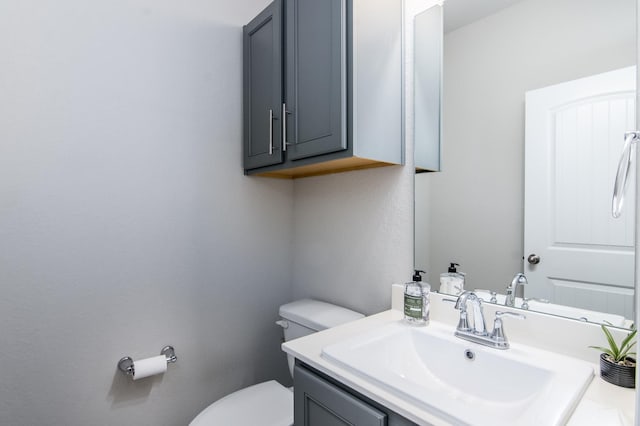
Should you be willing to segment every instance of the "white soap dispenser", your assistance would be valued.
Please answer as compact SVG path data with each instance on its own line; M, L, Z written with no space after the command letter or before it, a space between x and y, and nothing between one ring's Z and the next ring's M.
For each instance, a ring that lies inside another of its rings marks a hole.
M404 318L406 322L412 325L421 326L427 325L429 321L429 298L430 286L427 282L423 283L421 273L425 272L420 270L415 270L412 281L405 284L404 299Z
M465 274L457 271L456 266L460 266L459 264L451 262L447 272L440 275L440 293L455 295L460 295L464 290L465 278Z

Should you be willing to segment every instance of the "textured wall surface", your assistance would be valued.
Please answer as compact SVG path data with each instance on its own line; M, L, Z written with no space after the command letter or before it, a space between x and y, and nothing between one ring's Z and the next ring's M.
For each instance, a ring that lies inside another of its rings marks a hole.
M214 399L241 387L273 377L287 382L286 362L279 348L281 332L275 324L278 305L291 299L290 263L293 186L291 182L244 177L241 168L241 28L267 4L266 0L224 1L166 1L126 0L87 2L72 0L54 2L36 1L0 3L0 93L0 337L0 424L16 426L53 425L184 425ZM164 344L174 344L179 360L165 375L133 382L116 372L117 359L126 355L139 358L158 355Z
M294 298L312 297L340 304L366 314L376 313L390 308L391 283L408 281L413 267L412 232L413 220L413 175L411 166L394 166L383 168L296 180L294 188L294 233L293 276Z

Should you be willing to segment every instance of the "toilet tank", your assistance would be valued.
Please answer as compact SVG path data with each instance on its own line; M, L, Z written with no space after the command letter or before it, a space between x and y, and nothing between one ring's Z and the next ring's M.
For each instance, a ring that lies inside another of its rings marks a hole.
M280 306L279 315L285 321L283 326L285 341L291 340L300 337L364 317L364 315L342 307L328 303L310 299L303 299Z
M282 305L279 310L279 314L282 320L277 323L283 327L284 336L284 340L287 341L358 319L363 318L363 314L335 305L328 303L310 299L304 299ZM290 371L293 372L293 357L289 356L289 361Z

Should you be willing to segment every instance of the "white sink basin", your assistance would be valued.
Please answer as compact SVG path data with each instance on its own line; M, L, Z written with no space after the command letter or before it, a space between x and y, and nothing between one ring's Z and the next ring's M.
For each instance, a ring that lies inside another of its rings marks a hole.
M323 348L322 357L373 381L387 390L400 396L454 424L499 426L497 425L560 425L565 423L593 377L593 366L583 361L513 343L510 349L502 351L462 340L453 336L454 328L433 321L428 327L413 327L397 322L374 331Z
M592 322L599 323L604 323L619 327L629 327L629 322L623 316L601 312L550 303L544 303L533 300L528 301L529 310L539 312ZM474 291L475 294L486 302L490 301L492 295L488 292L482 291ZM498 305L504 305L506 295L501 294L496 295ZM522 298L516 298L515 306L520 307L523 302Z

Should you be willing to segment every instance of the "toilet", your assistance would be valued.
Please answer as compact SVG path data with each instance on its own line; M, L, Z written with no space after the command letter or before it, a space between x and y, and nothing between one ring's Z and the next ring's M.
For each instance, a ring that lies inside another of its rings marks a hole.
M208 406L188 426L216 426L223 425L246 426L289 426L293 424L293 390L283 386L274 379L239 390L222 398ZM280 321L275 322L283 328L285 342L287 341L364 317L364 315L336 305L309 299L304 299L282 305L279 310ZM294 358L288 354L289 369L293 376Z

